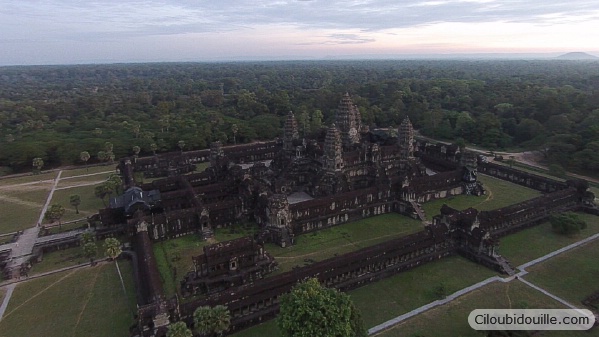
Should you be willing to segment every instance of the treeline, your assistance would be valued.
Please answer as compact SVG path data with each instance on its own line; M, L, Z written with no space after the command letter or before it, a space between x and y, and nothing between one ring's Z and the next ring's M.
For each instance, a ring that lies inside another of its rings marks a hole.
M147 155L157 152L206 148L211 141L218 140L228 144L270 139L281 135L284 116L292 109L297 116L302 133L316 133L333 119L337 104L344 93L349 91L362 114L363 123L375 127L397 126L405 116L409 117L422 134L443 139L459 139L491 149L522 147L542 151L549 162L566 168L591 171L599 169L599 62L538 61L331 61L320 62L120 64L110 65L12 67L0 67L0 165L4 173L31 170L33 158L43 158L46 167L82 163L81 151L89 151L91 163L134 154Z

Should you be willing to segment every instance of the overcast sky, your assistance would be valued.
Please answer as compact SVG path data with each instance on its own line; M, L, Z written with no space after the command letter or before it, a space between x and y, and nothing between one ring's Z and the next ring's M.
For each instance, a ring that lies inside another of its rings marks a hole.
M249 0L167 0L145 1L115 0L0 0L0 65L23 64L60 64L106 62L175 61L281 59L304 59L352 56L438 54L501 53L556 53L583 51L599 55L599 0L441 0L437 1L401 0L291 0L271 1Z

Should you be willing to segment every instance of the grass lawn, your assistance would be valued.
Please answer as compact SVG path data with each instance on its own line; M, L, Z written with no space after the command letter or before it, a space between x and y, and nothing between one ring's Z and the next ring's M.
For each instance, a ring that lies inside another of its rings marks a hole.
M423 227L421 222L396 213L389 213L382 215L376 216L314 232L297 236L295 245L285 248L272 244L266 244L265 248L279 263L279 272L290 271L295 265L303 265L309 261L320 261L338 255L344 254L365 247L370 246L399 237L421 231Z
M56 188L62 188L80 185L85 184L95 183L99 184L107 180L108 176L112 173L100 173L102 174L97 174L89 176L78 176L66 179L61 178Z
M518 281L514 281L507 283L493 283L463 296L452 302L425 312L375 336L382 337L417 336L445 336L480 337L486 335L478 331L471 329L467 320L470 313L473 309L494 308L512 308L516 309L533 308L551 309L564 308L562 304ZM594 333L566 331L544 331L534 336L598 336L599 330L595 330Z
M77 187L60 190L55 190L50 205L55 204L60 204L67 210L61 220L63 222L87 217L97 213L99 209L101 209L105 207L101 199L94 196L94 186L85 186L81 187ZM79 207L80 214L76 214L74 207L70 205L69 200L71 194L78 194L81 198L81 203Z
M15 177L6 178L0 179L0 186L4 186L20 184L27 183L43 181L50 180L50 181L56 178L58 174L57 170L56 172L45 172L38 175L31 175Z
M5 337L42 336L48 337L79 336L109 337L118 336L127 336L129 327L133 322L133 315L130 310L135 308L134 298L135 294L130 263L123 261L119 262L129 297L124 296L114 263L110 263L51 275L19 284L16 289L0 324L0 334Z
M107 165L91 166L88 168L81 168L66 170L62 171L61 178L65 178L95 173L104 172L116 173L116 167L117 163Z
M349 292L350 297L361 312L366 328L374 326L440 298L438 288L444 289L441 293L450 294L456 291L495 275L493 271L458 256L453 256L429 263L380 281L365 286ZM280 336L274 320L270 321L235 334L236 337ZM452 333L444 336L454 336Z
M517 233L509 235L501 239L499 243L499 253L508 259L512 264L515 267L535 259L599 232L599 217L593 215L582 213L578 213L579 217L587 222L587 228L582 230L579 234L570 237L554 233L549 222L544 223L534 227L528 228Z
M8 233L29 228L37 224L40 213L49 192L49 188L45 189L45 185L24 189L20 191L10 190L4 190L0 189L0 233Z
M599 242L595 241L559 255L527 269L531 273L525 276L525 279L546 290L555 295L564 299L575 306L582 306L581 301L589 295L599 290L599 263L597 259L599 255ZM568 274L571 277L563 277Z
M537 197L542 194L538 191L503 180L489 176L479 174L478 179L482 182L487 194L482 196L478 196L460 195L449 198L436 200L425 203L422 206L428 219L432 219L433 216L440 213L441 206L444 204L459 210L463 210L472 207L482 211L495 209L504 207L530 199Z
M53 270L85 263L90 261L83 254L83 249L80 247L73 247L44 254L42 262L34 263L29 274L32 275L47 272ZM102 251L102 242L97 242L98 246L98 251Z

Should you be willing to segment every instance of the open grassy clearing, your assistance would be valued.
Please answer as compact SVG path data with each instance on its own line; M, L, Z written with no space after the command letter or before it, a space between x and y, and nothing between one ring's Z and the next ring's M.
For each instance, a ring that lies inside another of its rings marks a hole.
M599 263L597 259L599 255L599 242L595 241L585 245L564 253L527 269L530 273L524 277L529 281L555 295L564 299L575 306L582 306L581 301L589 295L599 290Z
M538 191L489 176L479 174L478 179L482 182L487 194L482 196L478 196L460 195L449 198L436 200L425 203L422 206L428 219L432 219L433 216L440 213L441 206L444 204L459 210L463 210L472 207L482 211L491 210L507 206L537 197L542 194Z
M116 173L116 167L117 163L114 164L94 166L90 166L89 168L79 168L75 169L63 170L62 175L61 173L61 178L65 178L95 173L104 172Z
M475 309L492 308L511 308L518 309L531 308L550 309L565 308L562 304L516 280L508 283L493 283L463 296L447 304L430 310L405 321L393 328L376 335L380 337L419 336L446 336L479 337L486 335L470 328L467 319L471 311ZM593 333L565 331L546 331L534 336L597 336L599 331L595 329Z
M453 256L429 263L380 281L364 286L349 293L356 306L361 310L366 329L424 305L440 298L443 294L447 295L478 282L495 275L493 271L458 256ZM278 329L274 320L240 332L233 336L237 337L280 336ZM445 336L454 336L452 333ZM443 336L441 335L429 335L433 336Z
M295 266L300 266L357 250L364 247L370 246L399 237L405 236L423 230L421 222L396 213L390 213L360 220L307 234L297 236L295 245L285 248L272 244L266 244L265 248L279 263L279 272L289 271Z
M44 172L38 175L30 175L14 177L11 177L0 179L0 187L9 185L13 185L27 183L37 182L49 180L51 181L55 179L58 175L58 171L54 172Z
M63 222L87 217L91 215L96 214L98 210L105 207L101 199L94 196L94 186L81 186L83 187L78 187L61 190L56 190L54 193L50 204L61 204L66 210L66 211L62 219ZM69 201L72 194L78 194L81 198L81 203L79 207L80 214L76 214L75 208L71 206Z
M517 233L509 235L501 239L499 243L499 253L508 259L514 267L533 260L561 248L599 232L599 217L593 215L582 213L578 213L579 217L587 222L587 228L582 230L579 234L572 236L565 236L554 233L549 222L544 223L537 226L525 229Z
M79 336L109 337L128 335L128 328L133 322L133 315L131 309L135 308L134 293L131 265L126 261L119 261L128 294L128 298L124 296L122 288L114 263L110 263L56 274L25 282L18 285L14 292L4 317L0 323L0 336L5 337L40 336L50 337Z
M89 262L89 260L84 256L82 247L75 247L47 253L43 255L43 260L38 263L34 263L28 275L33 275L59 269ZM102 243L98 242L98 251L101 255L102 247Z
M112 173L103 173L89 176L85 176L79 177L79 176L67 179L63 179L61 178L56 188L63 188L80 185L87 184L95 183L99 184L107 180L108 176Z
M29 228L37 224L41 210L46 200L49 190L42 189L36 190L26 190L20 191L4 191L0 190L0 233L8 233Z

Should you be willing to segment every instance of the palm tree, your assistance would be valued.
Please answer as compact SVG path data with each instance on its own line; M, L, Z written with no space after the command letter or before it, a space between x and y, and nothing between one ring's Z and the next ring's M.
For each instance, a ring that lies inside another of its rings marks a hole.
M37 170L33 172L35 173L33 174L40 174L41 172L41 168L43 167L44 163L43 159L38 157L37 157L33 159L33 167Z
M91 157L88 151L82 151L80 154L80 158L87 166L87 162L90 158ZM88 171L88 168L87 169Z
M96 186L94 191L94 195L102 200L103 204L105 207L107 206L105 200L105 198L108 193L107 187L105 184L101 184L101 185Z
M212 310L213 330L218 336L222 336L222 333L229 329L231 321L231 317L229 309L225 306L221 305L216 305Z
M97 154L97 156L98 160L102 161L102 162L107 160L108 158L107 153L104 151L99 151Z
M193 313L195 329L201 334L214 334L221 336L223 332L229 329L231 320L230 311L226 306L220 305L214 306L216 307L202 306L197 308Z
M191 337L193 336L192 332L187 326L185 322L181 321L175 323L173 323L168 326L168 330L166 336L169 337Z
M95 242L91 241L93 242L88 242L83 245L83 247L84 255L90 259L90 264L94 265L94 258L95 258L97 254L98 248Z
M76 214L79 214L79 212L78 208L81 203L81 199L80 195L76 194L70 195L69 202L71 206L75 207L76 211Z
M106 254L110 259L115 260L122 252L121 248L121 244L119 240L115 238L106 238L104 244L106 250Z
M211 315L212 309L208 306L201 306L195 309L193 314L194 324L196 331L201 334L208 334L213 332L212 328Z
M59 223L59 231L61 228L61 223L60 219L61 219L65 212L65 210L63 206L59 204L53 204L45 213L44 218L52 222L58 221Z
M232 124L231 128L232 130L234 143L236 146L236 134L237 134L239 129L238 128L237 124Z
M136 161L141 150L142 149L138 146L133 146L133 150L135 161Z

